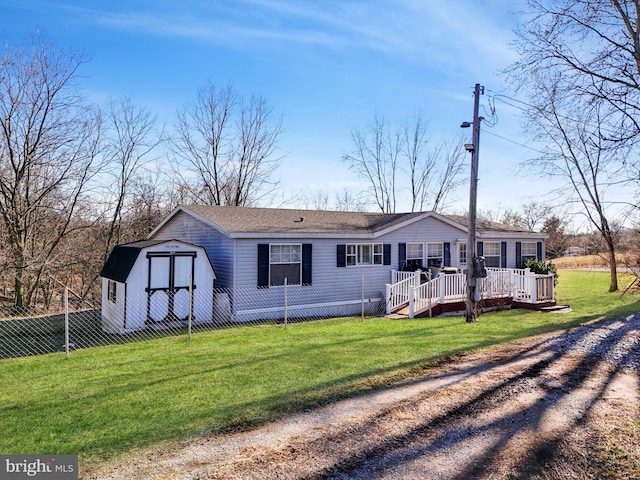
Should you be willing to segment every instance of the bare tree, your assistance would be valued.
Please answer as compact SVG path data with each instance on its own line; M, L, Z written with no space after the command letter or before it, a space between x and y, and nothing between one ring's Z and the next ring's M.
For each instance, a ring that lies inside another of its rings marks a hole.
M171 210L175 206L165 200L170 197L167 191L167 186L161 181L159 172L154 173L148 172L144 176L138 177L132 185L132 198L126 215L124 218L125 223L129 232L129 240L144 238L152 231Z
M569 186L559 190L570 201L577 201L581 211L598 231L607 248L610 271L610 291L618 290L616 256L615 233L607 214L606 190L617 183L622 165L620 158L624 156L626 148L623 144L610 144L602 130L603 116L599 103L578 112L572 100L560 98L553 93L547 97L543 107L530 117L531 124L545 142L543 147L544 155L534 161L535 168L542 168L544 172L567 181ZM573 118L567 117L566 112L571 112Z
M140 178L144 173L145 166L154 159L150 156L154 149L160 144L162 136L154 131L156 123L156 117L147 109L130 98L123 97L109 100L107 121L105 126L104 155L107 166L107 173L112 178L103 197L110 198L107 215L108 222L101 261L103 264L114 245L122 241L122 233L123 215L127 214L128 208L133 208L132 187L140 182Z
M272 177L282 160L277 155L277 143L282 131L282 120L274 116L272 109L262 97L253 96L247 101L240 98L229 84L221 89L211 83L199 90L195 104L186 105L177 111L177 134L172 143L177 165L176 174L180 186L199 202L212 205L226 205L245 206L257 203L274 192L279 182Z
M464 142L460 137L456 140L446 140L436 146L434 150L428 156L437 159L436 168L432 171L433 175L431 181L427 183L424 199L431 203L431 210L435 212L441 212L445 206L448 198L465 180L462 174L467 155L464 149Z
M546 220L552 216L552 207L534 200L521 205L521 216L523 224L522 226L527 229L533 231L542 228Z
M392 134L390 127L386 123L383 117L375 116L374 121L365 126L364 130L352 130L351 137L354 149L352 153L343 155L343 160L347 161L358 176L365 179L370 189L370 194L380 211L384 213L396 212L396 177L398 173L398 159L403 147L403 139L400 133Z
M343 160L347 161L355 172L367 182L373 199L379 209L387 213L396 211L398 196L406 189L409 193L411 200L411 211L421 211L427 208L433 211L440 211L445 206L447 198L462 181L461 174L465 158L462 139L452 142L446 141L432 147L430 146L427 126L420 112L411 124L406 123L394 130L380 117L375 117L373 122L363 129L350 132L354 149L352 153L343 155Z
M541 89L555 92L574 105L586 107L599 104L602 138L615 143L638 142L640 132L640 36L640 0L528 0L528 18L518 31L518 39L515 46L522 58L509 69L517 85L524 91L531 86L530 78L535 75L537 87L531 93L531 98L537 98ZM631 155L625 158L621 157L617 160L624 168L619 171L619 181L640 183L638 155ZM572 116L569 109L568 117Z
M598 230L608 250L611 277L609 290L617 290L615 235L608 216L605 192L613 186L639 181L637 158L632 147L640 137L640 0L528 0L529 18L518 31L517 48L522 58L512 67L511 74L522 90L528 91L533 106L529 114L531 123L549 147L541 164L548 173L568 180L571 187L563 193L572 192L591 224Z
M366 203L362 197L363 195L355 194L349 189L345 187L340 192L335 194L335 210L348 212L349 211L356 212L361 211L365 211L366 207Z
M329 210L329 194L325 191L316 191L314 192L308 192L303 194L302 198L305 203L305 209L322 210Z
M96 161L100 136L100 119L98 114L87 105L74 84L78 70L85 60L75 52L65 52L48 45L39 36L28 49L6 46L0 59L0 214L6 230L7 248L14 286L15 304L21 306L29 303L42 276L56 268L56 255L59 244L77 227L71 222L80 207L87 184L96 171Z

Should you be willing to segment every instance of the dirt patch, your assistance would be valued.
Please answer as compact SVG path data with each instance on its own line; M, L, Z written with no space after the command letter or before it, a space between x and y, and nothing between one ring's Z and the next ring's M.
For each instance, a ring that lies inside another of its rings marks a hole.
M541 337L457 358L428 370L421 379L286 418L251 431L207 437L129 458L120 463L82 474L83 479L369 479L543 479L640 478L640 379L638 374L640 315L574 329L561 335Z

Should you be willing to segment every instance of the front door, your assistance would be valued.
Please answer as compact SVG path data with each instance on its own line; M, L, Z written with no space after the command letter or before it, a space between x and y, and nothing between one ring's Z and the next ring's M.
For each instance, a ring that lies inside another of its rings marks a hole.
M181 252L179 253L151 253L147 255L149 262L147 296L147 323L154 323L178 321L183 321L188 318L190 301L189 292L190 282L193 277L195 252ZM194 285L191 290L193 294Z

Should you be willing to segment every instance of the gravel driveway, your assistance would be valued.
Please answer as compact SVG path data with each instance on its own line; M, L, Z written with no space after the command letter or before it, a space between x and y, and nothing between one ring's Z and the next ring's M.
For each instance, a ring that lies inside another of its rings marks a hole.
M575 328L558 335L547 335L452 359L425 371L423 378L296 415L251 431L207 437L137 455L95 471L82 473L81 479L295 479L299 480L342 479L543 479L640 478L640 314Z

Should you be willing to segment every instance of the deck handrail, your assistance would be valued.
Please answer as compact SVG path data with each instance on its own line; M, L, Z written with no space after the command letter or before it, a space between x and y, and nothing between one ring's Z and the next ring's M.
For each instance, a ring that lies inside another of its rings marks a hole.
M420 279L419 272L400 272L394 270L391 274L398 273L406 274L410 273L410 275L400 275L401 280L391 284L386 284L386 313L387 315L409 302L409 290L420 283Z
M409 308L409 318L413 318L415 314L430 308L435 304L462 300L466 299L466 274L442 274L432 279L422 283L418 273L412 275L404 275L402 280L394 284L387 284L387 315L406 304ZM487 277L479 279L477 287L481 297L486 299L511 297L515 301L530 303L541 303L554 301L554 274L542 275L532 273L529 269L511 269L489 268Z

